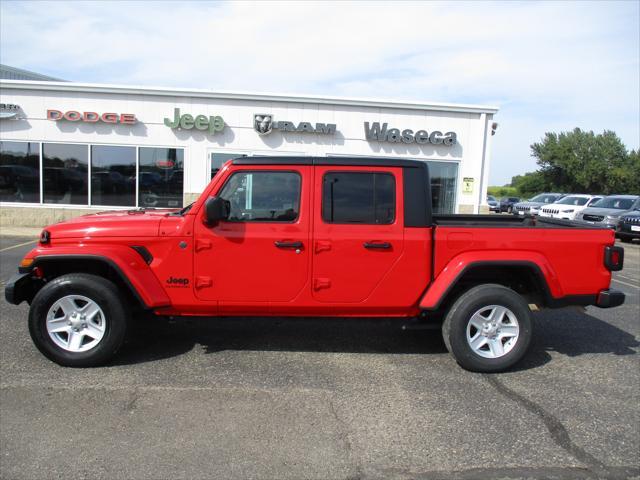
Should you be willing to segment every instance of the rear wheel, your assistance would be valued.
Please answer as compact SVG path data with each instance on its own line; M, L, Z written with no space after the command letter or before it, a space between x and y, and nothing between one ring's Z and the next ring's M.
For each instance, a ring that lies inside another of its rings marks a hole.
M498 372L508 369L522 358L528 349L532 333L531 315L527 302L513 290L497 284L487 284L472 288L457 299L447 314L442 328L444 340L448 350L462 367L468 370L480 372Z
M36 346L46 357L63 366L82 367L96 366L107 362L117 351L124 341L129 317L127 311L122 304L120 292L112 282L98 276L87 274L68 274L57 278L46 284L33 299L29 314L29 326L30 334Z

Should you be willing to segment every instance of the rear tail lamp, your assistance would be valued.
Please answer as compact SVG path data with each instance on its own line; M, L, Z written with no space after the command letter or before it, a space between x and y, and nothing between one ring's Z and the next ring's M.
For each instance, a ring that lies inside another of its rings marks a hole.
M604 263L607 269L611 271L618 271L622 270L624 261L624 250L622 247L612 246L606 246L605 249Z

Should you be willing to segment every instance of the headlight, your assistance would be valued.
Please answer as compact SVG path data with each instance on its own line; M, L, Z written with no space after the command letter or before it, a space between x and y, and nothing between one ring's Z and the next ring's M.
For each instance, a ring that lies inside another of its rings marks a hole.
M570 209L568 210L564 210L563 213L573 213L574 211L574 209Z
M606 220L612 221L616 221L620 218L616 216L608 216L610 215L606 216Z

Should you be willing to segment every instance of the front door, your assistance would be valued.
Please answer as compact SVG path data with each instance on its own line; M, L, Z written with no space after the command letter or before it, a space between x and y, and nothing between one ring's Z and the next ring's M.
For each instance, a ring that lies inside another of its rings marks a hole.
M386 274L390 272L402 254L404 245L401 195L396 194L402 191L402 168L372 167L366 170L353 171L353 167L343 166L317 166L315 172L314 205L318 206L314 212L314 235L312 289L314 298L320 302L343 303L360 303L375 295L376 287L383 282ZM375 299L388 302L389 306L394 304L394 299Z
M284 302L293 300L307 284L309 275L310 227L310 197L313 169L309 166L272 166L264 167L252 165L242 169L236 169L229 173L218 195L231 203L229 219L209 228L200 218L196 220L194 253L195 289L197 297L203 300L219 301L220 313L234 311L234 305L249 305L256 302L256 309L269 302Z

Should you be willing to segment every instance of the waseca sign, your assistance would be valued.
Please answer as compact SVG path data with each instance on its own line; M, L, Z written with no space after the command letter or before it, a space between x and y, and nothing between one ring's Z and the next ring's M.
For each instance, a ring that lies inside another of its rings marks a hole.
M388 129L388 123L383 123L381 127L379 122L372 122L374 123L364 122L365 136L367 140L376 140L381 142L404 143L410 144L411 143L425 144L430 143L435 145L442 144L449 146L453 145L457 143L457 134L454 132L446 132L444 135L441 131L433 130L430 135L426 130L419 130L416 132L410 129L405 129L401 131L396 128L392 128Z
M90 112L68 111L63 113L61 110L49 109L47 112L47 119L55 121L64 120L75 122L81 121L88 123L96 123L99 121L106 123L114 124L118 123L125 124L134 124L138 122L134 114L122 113L124 114L112 113L107 113L99 114L96 112Z

